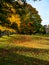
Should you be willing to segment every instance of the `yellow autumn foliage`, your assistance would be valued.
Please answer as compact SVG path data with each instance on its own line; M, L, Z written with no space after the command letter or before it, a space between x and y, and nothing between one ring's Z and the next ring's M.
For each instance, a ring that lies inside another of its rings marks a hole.
M7 30L11 31L12 32L16 32L14 29L10 28L4 27L0 25L0 30L4 31Z
M8 21L9 19L12 24L14 22L18 24L19 27L20 25L20 21L21 23L20 18L20 17L17 13L16 15L16 11L11 4L10 6L7 4L10 8L10 10L14 13L10 14L9 18L8 16Z
M7 16L7 20L9 20L12 24L14 22L18 24L18 28L20 25L20 21L21 23L20 19L20 15L15 13L17 12L16 11L12 4L8 3L5 3L4 1L3 5L3 9L2 7L3 13L5 11L9 14ZM0 25L0 30L4 31L5 30L14 31L14 32L16 31L10 28L4 27ZM8 12L9 12L10 13L8 13Z
M14 22L18 24L19 27L20 25L20 21L21 23L20 18L18 14L12 14L11 17L8 17L8 21L9 19L12 24Z

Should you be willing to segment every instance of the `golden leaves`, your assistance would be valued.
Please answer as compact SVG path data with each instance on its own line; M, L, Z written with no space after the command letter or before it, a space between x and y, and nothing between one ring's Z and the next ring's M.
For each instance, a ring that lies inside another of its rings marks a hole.
M11 17L8 17L8 21L9 19L12 24L14 22L18 24L19 27L20 25L20 21L21 23L20 18L18 14L12 14Z
M15 32L15 30L10 28L4 27L0 25L0 30L5 31L3 30L8 30L12 32Z

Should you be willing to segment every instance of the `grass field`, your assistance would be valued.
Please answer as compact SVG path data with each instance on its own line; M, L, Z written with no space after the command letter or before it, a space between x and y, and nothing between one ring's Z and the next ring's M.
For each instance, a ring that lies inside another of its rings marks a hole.
M0 65L49 65L49 36L47 35L10 35L12 36L7 37L9 36L4 36L0 38Z

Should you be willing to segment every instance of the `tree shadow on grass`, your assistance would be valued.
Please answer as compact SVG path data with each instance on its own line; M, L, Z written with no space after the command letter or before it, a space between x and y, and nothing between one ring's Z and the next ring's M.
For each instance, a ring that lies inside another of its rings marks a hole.
M2 49L4 48L0 49L0 65L49 65L49 61L45 61L37 59L38 58L29 57L18 54L13 51L11 51L11 49L6 50L8 49Z

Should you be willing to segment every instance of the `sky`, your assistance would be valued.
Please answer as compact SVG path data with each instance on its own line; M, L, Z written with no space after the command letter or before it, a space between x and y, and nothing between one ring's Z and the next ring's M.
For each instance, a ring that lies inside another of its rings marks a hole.
M27 3L31 4L34 8L37 8L35 9L39 12L39 16L40 15L42 20L41 24L44 25L49 25L49 0L43 0L34 2L31 0L27 0Z

